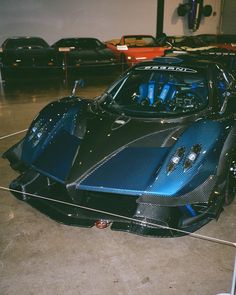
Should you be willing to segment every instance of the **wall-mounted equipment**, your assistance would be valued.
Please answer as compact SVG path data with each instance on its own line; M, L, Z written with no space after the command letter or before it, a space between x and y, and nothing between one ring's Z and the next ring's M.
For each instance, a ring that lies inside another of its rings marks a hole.
M188 28L193 31L196 31L199 27L202 16L209 17L212 13L212 6L210 5L205 5L204 7L203 2L205 0L188 0L187 2L183 4L179 4L177 11L178 15L182 17L186 15L188 16Z

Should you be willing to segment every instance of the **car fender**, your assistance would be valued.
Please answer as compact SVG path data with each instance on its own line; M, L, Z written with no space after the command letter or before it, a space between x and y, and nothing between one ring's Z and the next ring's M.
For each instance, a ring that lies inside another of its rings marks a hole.
M235 145L236 141L236 124L234 123L235 124L226 126L230 131L224 143L220 156L217 168L217 174L219 186L222 182L224 182L226 176L231 163L231 161L236 159L236 149Z
M22 146L21 160L29 165L33 165L37 160L44 152L50 146L54 143L57 137L63 132L69 135L73 135L78 132L76 126L87 106L87 101L79 99L75 97L67 97L60 100L51 103L41 110L37 117L33 121L23 141ZM76 134L77 138L83 136L81 132L81 134ZM65 142L62 143L66 146Z
M223 146L229 132L224 123L210 120L201 120L194 123L187 129L185 131L171 148L169 153L163 162L162 166L158 171L153 184L149 186L144 194L158 196L176 197L184 195L192 191L200 186L210 178L216 175L219 160ZM188 166L186 162L190 156L192 150L195 145L200 145L200 150L197 155L195 160ZM176 152L183 147L184 152L178 159L176 157ZM172 162L175 162L172 169L169 168Z

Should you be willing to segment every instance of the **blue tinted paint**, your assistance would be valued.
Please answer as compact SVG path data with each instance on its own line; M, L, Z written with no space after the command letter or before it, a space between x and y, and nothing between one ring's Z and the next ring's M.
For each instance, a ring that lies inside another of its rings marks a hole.
M141 193L155 180L156 172L159 168L164 158L168 152L170 148L148 148L130 147L123 150L118 154L114 155L111 159L96 169L81 182L78 187L79 189L88 190L94 190L104 192L109 192L126 194L131 195L138 195Z
M187 204L185 207L191 216L193 217L197 216L197 214L195 210L194 210L190 204Z

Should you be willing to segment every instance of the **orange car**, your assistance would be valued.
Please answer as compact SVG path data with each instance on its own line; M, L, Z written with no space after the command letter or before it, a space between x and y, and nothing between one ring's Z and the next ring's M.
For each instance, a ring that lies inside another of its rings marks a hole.
M121 64L129 67L139 62L146 60L150 60L156 57L163 56L165 52L169 48L158 43L154 37L150 35L125 35L119 40L115 39L105 42L109 48L113 51L118 62L122 63Z

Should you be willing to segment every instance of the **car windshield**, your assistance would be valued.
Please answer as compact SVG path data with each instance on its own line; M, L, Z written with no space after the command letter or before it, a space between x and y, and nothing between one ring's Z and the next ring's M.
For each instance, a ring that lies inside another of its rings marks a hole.
M205 39L202 38L204 37L194 36L189 36L181 38L176 38L175 41L174 45L178 47L189 47L194 48L207 46L208 44Z
M73 48L73 47L78 50L83 50L103 48L105 47L105 45L97 39L89 38L82 38L74 39L64 39L61 41L59 41L57 45L63 47L69 47Z
M153 47L157 46L157 43L155 39L151 36L128 36L124 38L124 44L131 48L138 47Z
M209 35L211 34L207 35L208 34L204 35L199 35L199 40L202 40L203 45L205 42L205 45L209 45L216 44L217 42L217 35Z
M122 78L119 82L115 84L106 92L102 98L104 99L102 105L112 111L126 114L132 116L158 117L163 116L182 116L185 114L193 113L203 109L208 105L208 87L206 79L206 74L204 70L198 70L181 67L159 65L157 66L143 66L137 67L132 71Z
M5 44L5 49L24 49L41 48L45 48L50 46L42 39L40 38L17 38L15 39L9 39Z

